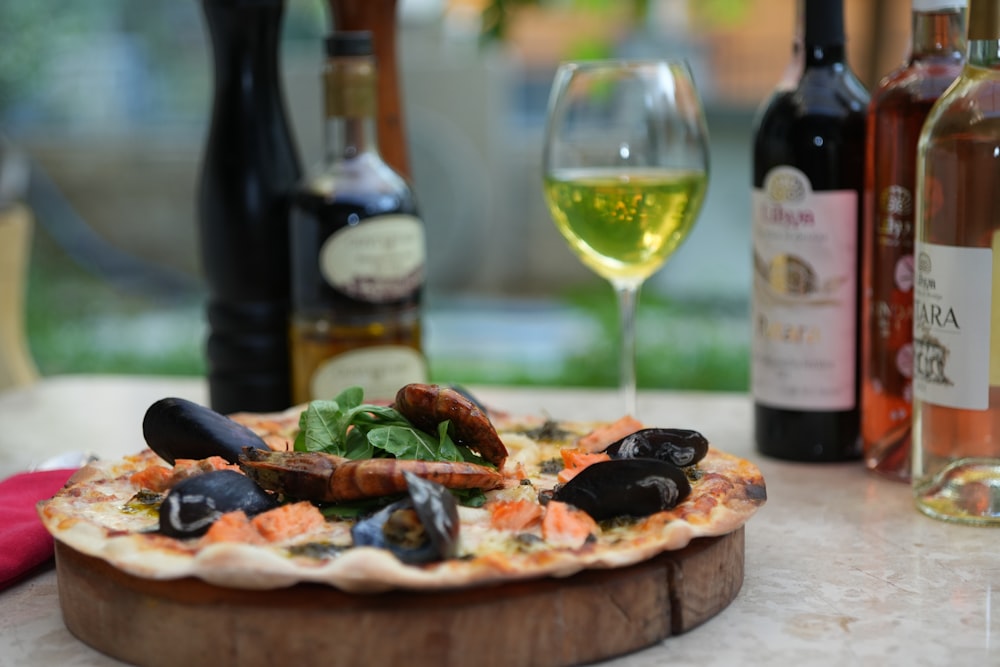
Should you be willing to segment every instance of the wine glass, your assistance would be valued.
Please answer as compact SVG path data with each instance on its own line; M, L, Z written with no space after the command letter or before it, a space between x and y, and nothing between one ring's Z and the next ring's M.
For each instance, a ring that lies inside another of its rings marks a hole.
M543 154L544 194L555 223L573 251L585 265L610 282L616 294L621 321L620 381L626 415L636 416L635 317L639 291L644 281L664 264L690 232L700 210L708 183L708 134L701 101L685 60L615 60L563 63L556 72L549 99Z

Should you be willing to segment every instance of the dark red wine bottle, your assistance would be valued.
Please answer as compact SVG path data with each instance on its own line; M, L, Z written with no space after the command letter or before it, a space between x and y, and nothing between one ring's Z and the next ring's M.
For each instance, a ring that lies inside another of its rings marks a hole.
M859 433L860 271L862 202L867 91L847 65L842 0L799 0L799 15L801 75L792 87L779 87L764 104L755 121L753 145L753 194L752 390L755 404L755 436L757 449L764 455L800 461L833 461L859 458L862 449Z
M288 330L290 296L288 222L291 191L302 173L289 126L280 83L279 64L280 29L284 8L283 0L202 0L202 7L212 46L214 65L214 94L211 119L201 167L198 202L202 265L209 292L207 310L209 333L207 344L208 381L211 406L220 412L281 410L291 405Z

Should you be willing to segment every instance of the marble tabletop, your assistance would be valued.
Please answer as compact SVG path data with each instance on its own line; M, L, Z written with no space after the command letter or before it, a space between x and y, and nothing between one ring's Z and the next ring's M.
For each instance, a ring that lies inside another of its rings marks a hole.
M795 464L757 456L751 440L751 402L745 394L640 392L638 417L650 425L677 425L701 430L719 447L757 462L766 478L769 501L747 525L745 579L741 592L725 610L702 626L644 650L607 662L614 666L709 665L1000 665L1000 531L954 525L924 517L913 508L908 486L868 474L860 464ZM171 394L205 402L206 391L202 379L116 376L67 376L48 378L26 388L0 393L0 476L9 475L64 451L87 450L100 455L117 455L142 448L140 418L150 402ZM0 667L55 665L89 667L121 664L77 641L62 624L55 573L51 569L0 593ZM612 391L483 387L474 390L488 405L515 412L541 412L556 418L614 418L618 403Z

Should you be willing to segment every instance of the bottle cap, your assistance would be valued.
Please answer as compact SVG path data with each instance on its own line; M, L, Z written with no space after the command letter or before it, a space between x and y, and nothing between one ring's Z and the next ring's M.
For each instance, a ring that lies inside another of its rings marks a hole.
M805 0L804 35L804 42L807 48L814 46L827 46L845 43L843 0Z
M985 40L994 41L1000 38L1000 6L995 2L984 2L980 0L971 0L967 22L968 26L968 40L973 41Z
M958 9L966 7L968 0L912 0L912 10L920 12L930 12L951 9Z
M330 34L325 41L325 52L328 57L358 57L371 56L373 52L373 40L371 31L354 31L348 32L340 31Z

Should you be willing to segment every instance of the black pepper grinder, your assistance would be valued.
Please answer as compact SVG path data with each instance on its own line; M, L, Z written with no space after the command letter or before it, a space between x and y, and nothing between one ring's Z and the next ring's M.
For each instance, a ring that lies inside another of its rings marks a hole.
M198 195L201 259L209 293L207 308L209 331L206 354L211 408L220 412L281 410L291 405L288 324L290 295L288 225L291 190L300 178L301 168L287 118L280 81L279 49L284 0L201 0L212 48L214 63L214 93L211 119L202 162Z

